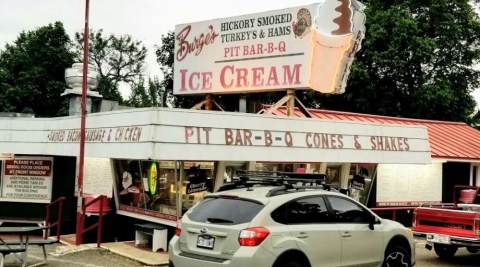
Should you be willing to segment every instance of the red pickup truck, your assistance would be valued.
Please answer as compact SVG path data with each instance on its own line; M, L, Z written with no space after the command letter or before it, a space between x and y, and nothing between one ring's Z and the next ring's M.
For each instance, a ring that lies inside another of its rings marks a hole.
M413 230L415 237L426 237L426 248L431 250L432 246L435 252L440 258L449 259L453 257L459 248L464 247L471 253L477 253L480 249L480 187L470 186L455 186L454 192L455 198L454 204L442 206L421 206L416 208L413 215Z

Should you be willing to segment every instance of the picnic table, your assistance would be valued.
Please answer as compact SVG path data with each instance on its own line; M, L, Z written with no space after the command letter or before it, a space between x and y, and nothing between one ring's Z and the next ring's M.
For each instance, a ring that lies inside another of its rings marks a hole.
M40 232L44 230L49 227L41 226L15 226L1 227L0 225L0 267L4 267L4 260L5 256L12 253L21 261L23 267L27 267L27 259L28 249L30 245L38 245L43 246L45 258L43 262L37 263L29 266L29 267L42 265L46 263L46 256L45 245L50 244L57 242L57 240L53 239L30 239L31 236L36 235ZM16 238L2 238L2 235L7 236L13 236ZM21 253L20 257L17 253Z

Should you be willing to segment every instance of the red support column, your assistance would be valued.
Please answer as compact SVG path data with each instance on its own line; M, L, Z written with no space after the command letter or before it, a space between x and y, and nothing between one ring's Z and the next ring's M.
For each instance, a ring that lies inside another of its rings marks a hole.
M76 234L76 245L79 245L83 243L83 233L82 235L83 227L82 211L83 197L83 189L84 167L84 158L85 140L86 110L86 103L88 67L88 59L89 29L88 25L89 15L89 0L86 0L85 17L84 39L83 72L82 94L81 105L80 147L78 173L78 190L77 211Z

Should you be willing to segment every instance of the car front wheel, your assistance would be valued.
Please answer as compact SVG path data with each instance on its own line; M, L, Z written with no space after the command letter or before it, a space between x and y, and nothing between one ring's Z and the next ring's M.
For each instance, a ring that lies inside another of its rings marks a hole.
M411 267L410 257L407 249L404 248L400 246L395 246L397 247L390 248L385 255L384 262L382 266L385 267Z

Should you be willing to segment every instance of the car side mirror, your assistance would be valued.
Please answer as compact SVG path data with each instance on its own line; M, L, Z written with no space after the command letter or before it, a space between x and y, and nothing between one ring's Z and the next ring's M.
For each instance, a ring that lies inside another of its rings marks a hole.
M370 217L369 224L369 228L370 230L374 230L374 225L379 223L379 220L378 222L377 217L372 214Z

